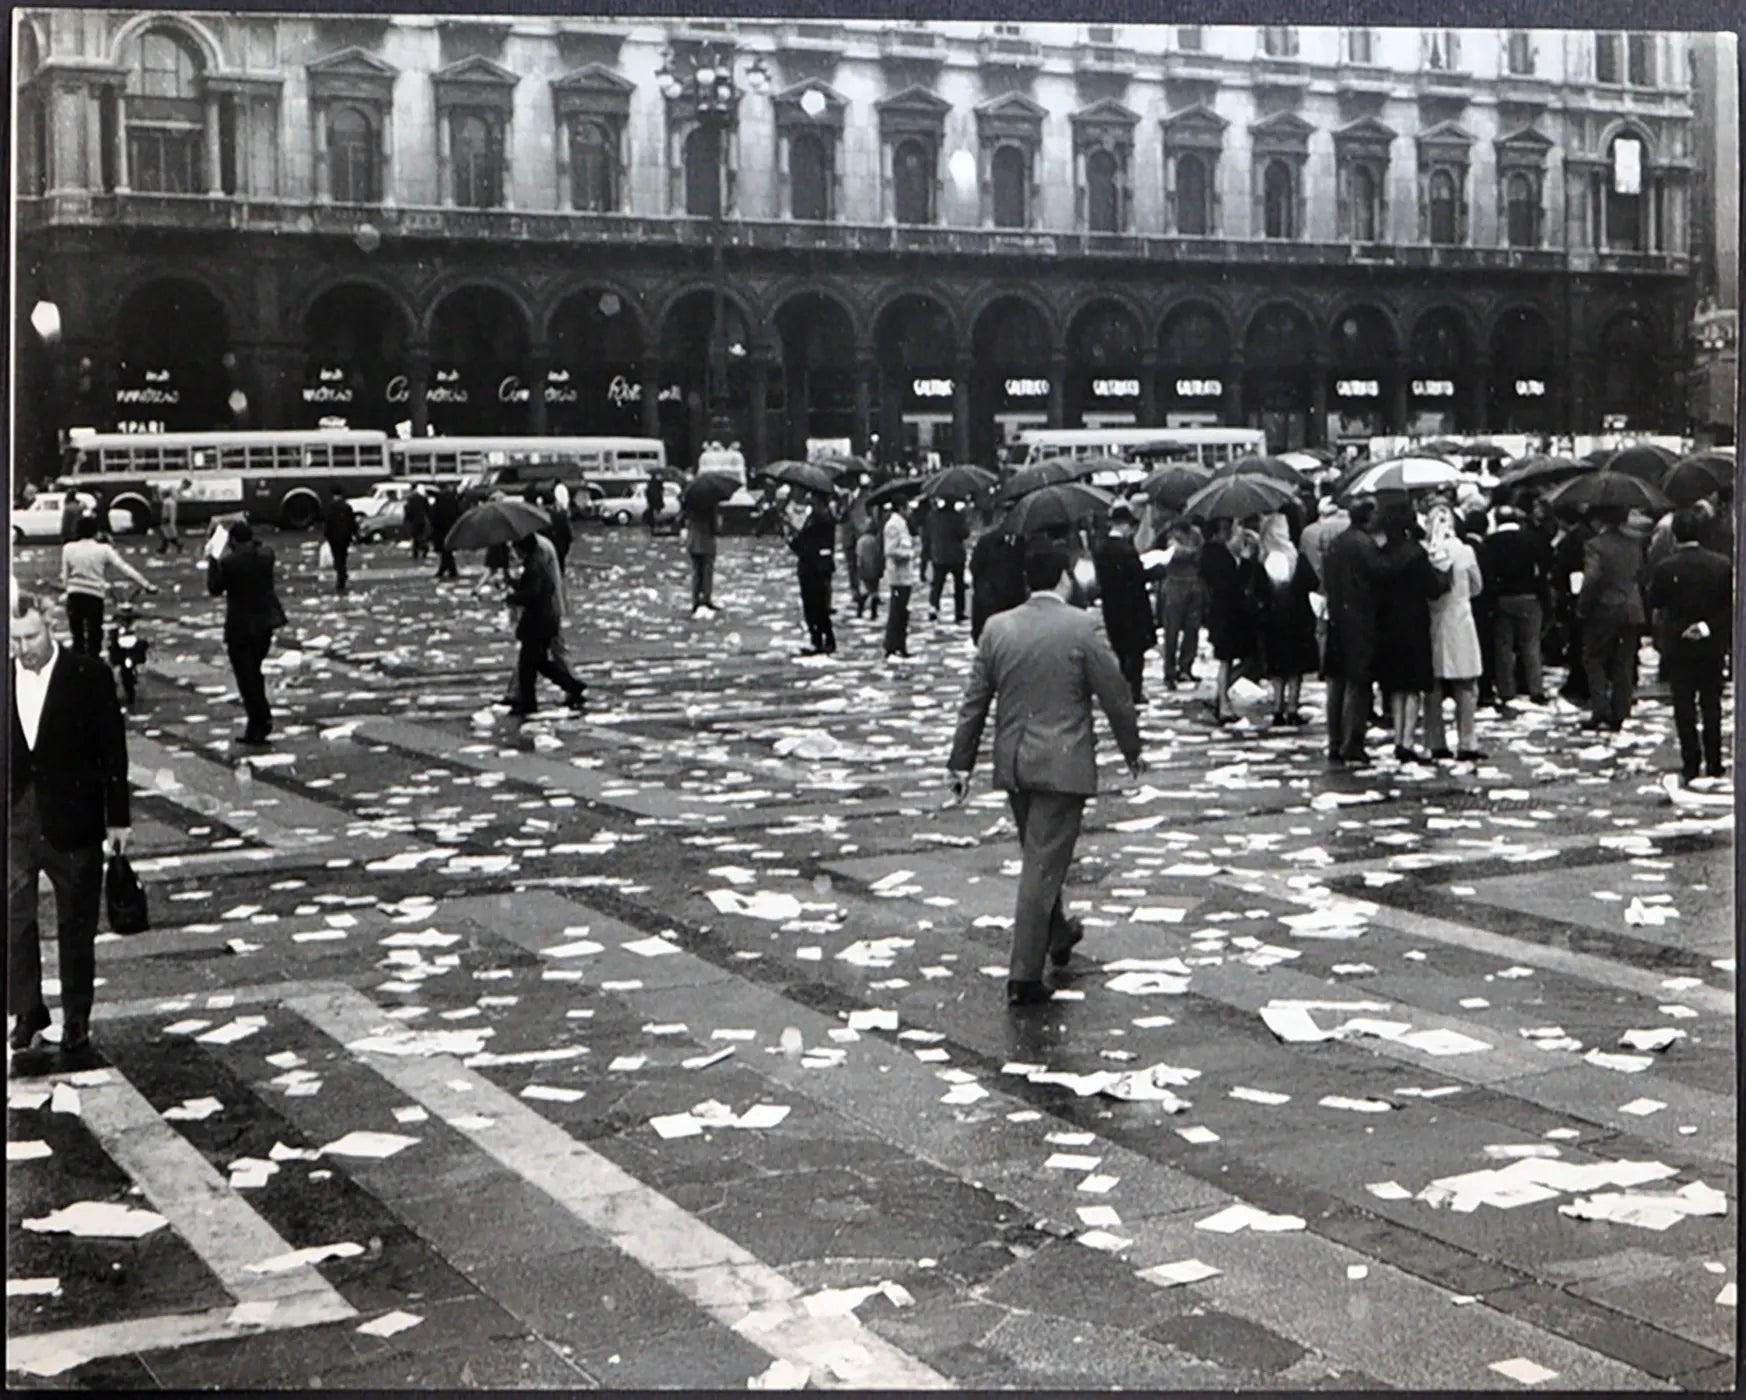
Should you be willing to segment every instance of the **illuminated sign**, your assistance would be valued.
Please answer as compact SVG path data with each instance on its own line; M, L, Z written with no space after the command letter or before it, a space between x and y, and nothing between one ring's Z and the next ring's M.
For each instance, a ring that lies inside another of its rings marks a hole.
M1198 397L1218 397L1223 395L1222 381L1215 379L1185 379L1176 379L1175 388L1177 395L1187 398Z
M433 374L433 381L426 393L426 401L430 404L467 404L470 397L469 390L460 384L460 374L457 369L438 370Z
M641 402L643 394L642 383L634 383L622 375L616 375L607 387L607 399L615 406L621 407ZM657 393L657 402L679 402L682 396L679 386L671 384ZM548 401L553 401L550 397L552 390L548 383Z
M1449 380L1434 380L1416 379L1412 381L1411 390L1416 397L1453 397L1455 392L1454 383Z
M951 398L954 392L954 380L947 378L917 378L912 381L911 389L914 396L921 398Z
M1005 393L1010 397L1023 398L1046 397L1050 390L1048 379L1032 378L1007 378L1004 383Z
M504 378L499 382L497 398L500 403L527 403L531 397L531 391L520 381L519 377L511 375Z
M1545 395L1546 389L1544 382L1537 379L1517 379L1515 383L1515 392L1518 397L1540 397Z
M571 383L571 376L567 370L555 369L549 371L544 389L544 399L546 403L574 403L578 401L578 391Z
M1378 380L1343 379L1336 382L1335 390L1337 397L1352 398L1377 397L1380 391Z
M119 433L130 434L162 433L167 430L164 422L160 420L125 420L117 423L116 428Z
M1140 393L1140 383L1138 379L1094 379L1092 386L1093 396L1100 398L1125 398L1138 397Z
M171 375L167 369L145 370L143 374L144 387L118 388L113 395L116 403L124 404L177 405L180 401L180 391L171 386Z
M302 391L303 402L311 404L344 404L353 402L353 390L347 385L344 369L330 366L318 370L316 384L305 386Z

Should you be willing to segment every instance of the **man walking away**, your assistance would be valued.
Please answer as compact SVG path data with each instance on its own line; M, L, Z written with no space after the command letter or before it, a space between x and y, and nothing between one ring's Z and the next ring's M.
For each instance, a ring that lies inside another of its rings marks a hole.
M928 553L932 570L929 597L930 621L938 620L941 595L948 575L953 582L954 622L961 623L965 620L965 581L966 543L968 536L967 510L964 502L949 502L938 498L929 512L924 528L927 534Z
M1723 665L1732 641L1732 568L1730 560L1701 545L1709 522L1700 511L1688 508L1675 512L1673 526L1675 548L1670 556L1657 565L1649 581L1648 597L1657 625L1657 644L1663 672L1669 682L1681 754L1682 781L1690 786L1699 775L1700 756L1705 778L1723 777L1721 707L1724 678Z
M180 493L190 485L186 479L180 485L168 484L161 488L159 507L159 555L172 551L179 554L183 551L179 519Z
M51 1019L43 998L38 919L40 874L48 874L55 902L63 1022L60 1051L67 1056L88 1050L104 852L124 853L130 838L128 763L125 730L110 672L103 662L58 648L40 602L26 594L11 618L12 673L8 845L8 1001L13 1020L9 1045L14 1052L29 1052Z
M432 518L431 506L421 487L414 485L407 495L404 511L404 519L406 530L411 541L411 556L414 561L424 560L429 554L431 540Z
M1496 528L1484 537L1479 550L1480 562L1488 590L1494 595L1493 671L1499 703L1507 707L1517 696L1518 662L1525 677L1527 693L1534 704L1546 704L1542 641L1547 609L1552 595L1554 560L1551 545L1539 531L1525 527L1518 509L1501 506Z
M1156 642L1155 623L1144 571L1133 538L1135 519L1132 509L1124 502L1118 502L1110 509L1110 532L1094 546L1093 557L1106 632L1136 706L1143 702L1144 655Z
M916 579L915 564L916 545L907 513L901 506L893 506L883 528L883 548L890 588L888 613L884 637L884 653L887 660L910 657L907 645L910 602Z
M554 546L557 569L560 577L567 566L567 560L573 540L573 532L567 505L561 506L557 500L555 490L547 493L545 500L540 503L547 512L551 524L542 531Z
M238 742L250 745L266 745L274 725L261 668L271 646L273 634L287 619L274 585L275 556L271 548L256 540L247 520L230 526L223 554L208 560L208 593L226 596L224 639L246 718L246 727Z
M113 544L98 539L99 521L89 514L78 521L75 539L62 547L60 575L73 650L92 657L101 657L104 612L111 576L124 577L151 594L159 589L123 560Z
M716 610L713 600L713 581L718 548L719 518L717 505L694 504L684 507L684 543L692 568L692 617L715 616Z
M1639 632L1645 620L1641 591L1643 542L1627 534L1624 528L1629 513L1621 508L1598 506L1589 512L1599 531L1587 542L1577 604L1583 658L1589 688L1590 718L1582 724L1583 729L1617 732L1630 713L1634 698Z
M336 592L344 595L348 590L348 557L351 544L357 533L357 519L351 504L336 491L331 497L325 513L324 528L325 539L331 553L336 582Z
M453 552L447 547L447 535L461 515L461 511L458 494L452 484L444 484L438 491L431 509L432 534L439 556L439 566L435 576L438 580L459 578L456 561Z
M556 572L543 559L538 533L531 533L516 542L515 548L522 566L521 575L507 597L508 605L522 609L515 633L519 643L517 699L512 711L523 718L536 713L535 674L547 676L565 692L569 709L580 711L584 705L584 686L552 652L552 643L561 633L562 620L559 611Z
M1043 981L1045 956L1058 968L1066 966L1084 928L1064 915L1060 896L1079 832L1085 801L1097 788L1091 703L1094 697L1107 717L1132 776L1144 771L1136 712L1113 652L1097 634L1091 615L1067 603L1072 586L1066 550L1052 543L1028 555L1025 570L1031 596L1024 605L993 617L985 628L961 703L948 766L955 801L965 800L991 700L998 698L993 762L995 786L1008 793L1024 859L1018 889L1007 994L1009 1006L1048 1002L1053 992Z

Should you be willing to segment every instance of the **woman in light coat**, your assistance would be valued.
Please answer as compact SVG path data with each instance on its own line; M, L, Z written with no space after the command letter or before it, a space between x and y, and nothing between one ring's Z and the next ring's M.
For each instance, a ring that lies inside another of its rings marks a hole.
M1433 759L1479 760L1487 756L1477 749L1474 730L1483 657L1471 600L1483 591L1483 574L1474 549L1457 535L1453 510L1440 500L1431 506L1425 518L1427 552L1434 567L1449 576L1450 588L1430 602L1434 686L1424 699L1425 740ZM1452 755L1447 745L1443 704L1452 695L1455 700L1458 750Z

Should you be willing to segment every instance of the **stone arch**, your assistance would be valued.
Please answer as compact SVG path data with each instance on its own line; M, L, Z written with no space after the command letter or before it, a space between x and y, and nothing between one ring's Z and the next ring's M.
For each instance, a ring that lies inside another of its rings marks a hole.
M416 333L422 322L411 299L402 287L381 274L340 271L323 277L304 290L293 308L291 325L299 329L304 326L311 311L322 298L338 288L349 285L365 286L387 298L397 312L404 317L409 331Z
M1646 165L1654 163L1657 151L1657 144L1651 132L1643 123L1632 116L1621 116L1610 123L1602 130L1596 150L1604 157L1614 140L1622 136L1627 136L1642 141Z
M522 286L510 278L490 273L457 272L439 278L425 289L422 299L423 311L415 323L419 338L428 344L438 309L456 293L476 287L489 289L504 296L518 310L525 336L531 340L536 317Z
M944 311L953 330L953 354L967 344L971 319L966 315L961 299L939 283L919 281L903 283L884 289L871 304L866 321L869 336L876 344L884 321L894 307L907 300L917 299L934 302Z
M871 322L864 318L861 307L838 286L824 280L812 277L797 277L777 284L766 291L765 299L772 324L780 316L785 306L800 296L817 295L834 303L846 317L853 333L855 346L859 348L865 345L871 332Z
M1346 333L1347 324L1362 318L1369 321L1380 330L1385 338L1384 354L1398 357L1404 348L1399 321L1392 308L1368 300L1351 300L1341 304L1320 328L1322 339L1332 359L1339 360L1342 341L1352 339Z
M1223 335L1227 351L1235 344L1234 320L1229 307L1216 298L1203 294L1194 294L1170 303L1156 320L1154 339L1161 349L1173 324L1194 312L1201 312L1218 325Z
M224 71L222 46L210 28L188 13L150 12L130 19L118 30L110 46L110 63L127 67L131 47L145 32L161 29L178 33L190 41L201 55L204 70L209 74Z
M1148 332L1152 319L1138 299L1123 291L1112 289L1099 289L1083 296L1069 307L1062 321L1064 343L1069 345L1083 321L1096 311L1103 308L1115 308L1124 314L1132 324L1136 344L1142 346L1148 343Z
M648 309L647 324L656 347L660 345L667 325L677 307L700 294L714 296L713 284L706 282L684 282L672 288ZM744 289L730 286L724 290L723 299L732 314L736 313L742 318L747 336L755 335L766 322L761 310Z
M1468 307L1452 301L1436 301L1423 306L1411 317L1403 343L1404 352L1411 357L1414 345L1419 342L1421 330L1435 318L1452 319L1458 326L1467 354L1474 354L1482 343L1482 328Z
M1326 352L1326 338L1320 338L1323 326L1323 316L1313 299L1288 290L1274 289L1256 297L1250 305L1235 320L1233 342L1237 347L1246 347L1252 339L1257 323L1264 314L1285 306L1303 318L1309 327L1317 352Z
M122 308L144 285L165 280L176 280L194 283L216 299L223 310L226 322L234 334L244 328L241 301L224 281L206 276L201 272L176 263L160 261L140 265L117 283L106 309L107 320L112 326L118 319Z
M395 388L406 383L410 370L410 344L416 322L410 308L396 290L375 276L334 276L301 303L293 332L304 354L295 399L301 424L318 427L324 419L342 419L348 427L388 430L406 415Z
M1011 284L995 284L983 288L972 294L963 308L963 323L973 340L977 324L992 306L1002 301L1013 300L1023 302L1036 312L1041 319L1051 345L1059 350L1063 345L1063 325L1055 310L1044 297Z
M653 323L643 296L633 285L612 275L579 272L564 277L548 288L540 303L534 310L535 344L549 344L553 330L553 324L560 310L575 296L589 292L612 293L620 299L620 314L627 314L636 325L639 339L646 351L649 347Z
M237 419L231 395L242 386L242 369L231 347L238 328L223 300L206 280L179 270L133 280L116 300L112 324L116 421L160 423L169 431L207 430L232 426ZM165 326L175 326L175 334L164 334Z

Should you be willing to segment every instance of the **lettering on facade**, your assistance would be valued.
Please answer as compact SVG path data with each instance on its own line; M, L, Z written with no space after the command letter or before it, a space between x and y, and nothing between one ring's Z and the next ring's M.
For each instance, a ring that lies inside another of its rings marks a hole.
M1099 398L1129 398L1138 397L1140 393L1140 383L1138 379L1126 378L1122 379L1094 379L1092 386L1093 396Z
M146 388L124 388L115 390L115 399L117 403L132 404L170 405L180 404L180 391L173 388L144 387Z
M577 402L579 397L578 391L571 383L571 377L567 369L549 370L544 388L544 399L547 404L565 404Z
M427 404L445 404L465 405L471 400L469 390L460 383L460 371L456 369L437 369L433 375L433 381L426 394Z
M1337 397L1350 398L1376 397L1380 394L1379 382L1375 380L1359 379L1344 379L1336 382L1335 390Z
M1411 388L1413 395L1426 398L1453 397L1455 390L1454 381L1442 380L1414 379Z
M123 420L116 423L116 429L119 433L130 434L140 434L161 433L166 431L166 424L161 420Z
M527 403L531 397L531 391L522 384L518 376L511 375L504 378L499 382L497 398L500 403Z
M1049 380L1040 378L1007 378L1004 383L1005 395L1015 398L1027 398L1046 397L1050 390Z
M1184 379L1175 380L1175 389L1178 396L1186 398L1207 397L1220 397L1223 393L1222 381L1215 379Z
M1534 379L1517 379L1515 383L1515 392L1518 397L1542 397L1545 393L1545 385L1542 380Z
M408 375L398 375L391 378L387 383L384 390L385 400L389 403L398 404L408 402L410 397L410 385Z
M608 385L606 398L615 406L621 407L642 402L643 386L639 383L634 383L622 375L616 375ZM683 399L679 385L670 385L658 390L657 403L679 402Z
M954 392L954 381L949 378L917 378L912 381L912 393L919 398L951 398Z

